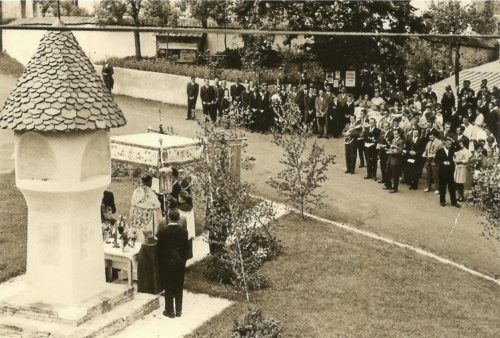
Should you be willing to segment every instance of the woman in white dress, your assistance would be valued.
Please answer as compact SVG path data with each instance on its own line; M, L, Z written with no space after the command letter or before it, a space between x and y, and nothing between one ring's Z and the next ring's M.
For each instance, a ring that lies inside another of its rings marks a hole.
M468 174L468 164L471 157L471 153L468 149L468 145L466 140L460 140L459 143L460 150L454 153L454 157L455 167L454 178L459 196L457 200L462 203L465 200L464 195L464 184L466 183Z

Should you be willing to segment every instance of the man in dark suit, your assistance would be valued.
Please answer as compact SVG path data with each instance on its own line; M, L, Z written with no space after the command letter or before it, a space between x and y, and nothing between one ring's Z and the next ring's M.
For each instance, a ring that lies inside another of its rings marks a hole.
M214 87L210 86L209 83L209 79L205 77L204 81L204 85L200 90L200 98L202 102L203 112L204 116L207 121L211 119L212 113L212 111L215 107L216 99L216 95Z
M303 119L304 123L308 123L306 124L312 123L315 121L316 113L316 98L315 91L312 87L306 97L305 95L304 102L304 115ZM312 129L315 129L314 125Z
M236 78L234 83L230 88L230 94L233 104L239 108L241 105L241 94L245 91L245 87L240 83L240 79Z
M452 88L451 86L446 86L446 91L443 95L443 96L441 100L442 113L443 117L443 122L451 122L453 110L455 106L455 97L453 93Z
M435 160L438 167L439 187L440 205L444 207L445 206L446 192L447 187L450 195L451 204L459 209L460 206L457 202L456 197L454 177L455 165L453 157L454 157L454 152L451 147L453 143L453 138L447 138L444 142L444 147L436 151Z
M405 145L406 157L405 161L406 161L404 168L405 172L404 176L406 179L406 181L409 185L409 190L417 190L421 171L420 170L423 160L422 155L425 149L426 144L425 139L422 138L420 134L420 129L413 129L410 136L407 137Z
M261 107L260 111L261 115L261 131L266 132L272 125L273 121L273 117L271 107L271 95L268 89L267 83L262 83L260 90L261 102Z
M299 90L295 98L295 104L298 106L301 113L301 116L305 116L305 109L304 105L305 101L305 98L308 94L308 88L307 84L303 84L301 90Z
M251 118L250 127L252 131L259 131L261 127L261 119L260 112L262 104L262 100L261 96L259 92L259 87L255 86L252 93L249 98L250 120Z
M243 110L245 110L250 107L249 106L250 101L250 97L252 94L252 92L249 85L247 85L244 90L245 91L242 91L240 96L241 108Z
M450 194L451 205L455 207L460 208L460 206L457 202L457 198L455 194L455 181L453 175L455 172L455 163L453 160L453 156L455 153L451 147L453 143L453 138L447 138L444 142L444 147L436 151L436 155L435 160L438 167L439 185L439 202L443 208L446 204L446 189L447 187Z
M195 77L191 77L191 81L188 83L187 88L187 100L188 100L187 104L188 106L187 111L187 115L186 119L188 120L196 118L195 117L195 112L194 112L196 105L197 99L199 92L199 86L195 81Z
M217 77L214 81L214 85L216 98L216 102L212 110L211 118L213 122L216 122L218 118L219 119L221 118L222 114L222 102L224 95L225 85L225 81L223 80L219 81Z
M380 138L381 130L376 127L376 122L374 118L369 119L369 127L365 129L364 134L364 144L365 156L367 168L367 175L364 179L372 179L376 180L377 164L377 144Z
M185 268L187 258L188 246L188 234L187 230L179 225L180 214L178 210L173 209L168 213L169 224L158 232L157 249L160 268L160 276L165 293L165 310L162 315L172 318L180 317L182 313L182 303ZM174 299L175 301L175 312L174 309Z

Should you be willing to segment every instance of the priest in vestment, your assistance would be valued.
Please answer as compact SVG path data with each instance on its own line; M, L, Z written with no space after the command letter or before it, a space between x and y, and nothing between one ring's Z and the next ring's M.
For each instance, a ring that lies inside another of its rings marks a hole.
M142 231L145 229L149 230L153 233L156 233L161 217L161 205L156 193L151 187L153 179L150 175L147 175L142 178L142 184L134 190L132 197L130 215L129 219L131 228L136 230L138 242L143 243L144 241L144 237Z

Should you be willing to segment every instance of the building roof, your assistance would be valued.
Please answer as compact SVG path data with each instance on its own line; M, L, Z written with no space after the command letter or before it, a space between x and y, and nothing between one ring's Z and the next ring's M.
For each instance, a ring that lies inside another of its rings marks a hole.
M34 56L32 57L0 112L0 128L18 131L89 131L124 126L126 121L121 110L114 102L110 93L105 86L102 80L70 31L49 31L43 37Z
M25 26L36 25L45 25L49 26L53 24L58 21L58 17L52 17L49 16L45 17L41 17L23 18L15 19L7 25L21 25ZM94 17L68 16L62 16L61 19L64 23L64 25L68 26L73 25L98 25L98 18Z

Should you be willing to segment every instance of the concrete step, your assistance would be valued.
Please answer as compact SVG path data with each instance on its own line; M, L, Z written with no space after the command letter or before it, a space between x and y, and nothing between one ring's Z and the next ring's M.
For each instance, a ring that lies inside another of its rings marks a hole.
M33 302L31 297L27 292L22 292L4 300L0 303L0 315L33 319L50 322L57 322L74 326L78 326L113 309L121 304L132 300L134 296L134 288L122 285L106 283L104 291L100 294L77 306L66 306Z
M12 316L6 315L0 316L0 337L19 338L17 337L30 338L50 337L53 338L63 338L70 337L75 338L106 337L122 330L137 320L143 318L151 312L159 308L159 296L139 293L131 300L121 304L113 309L78 326L62 323L43 321L45 320L30 319L18 316Z

